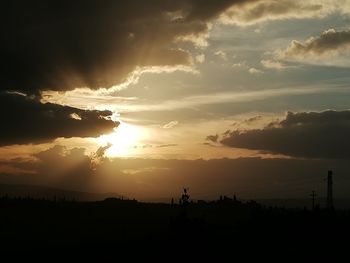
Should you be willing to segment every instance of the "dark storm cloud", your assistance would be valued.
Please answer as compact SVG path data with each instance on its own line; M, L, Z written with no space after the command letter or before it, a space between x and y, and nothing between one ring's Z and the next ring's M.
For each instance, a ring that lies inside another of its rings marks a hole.
M31 98L21 95L16 94L0 93L0 118L1 122L0 135L0 146L15 144L22 144L48 142L58 137L96 137L102 134L112 132L114 127L118 124L107 118L112 114L110 111L84 110L71 107L48 103L43 104L36 99Z
M191 57L189 53L175 46L174 43L181 38L191 38L193 41L208 30L208 22L232 5L244 1L240 0L220 0L214 1L192 0L165 1L159 0L142 1L136 0L118 1L110 0L100 1L80 0L74 1L62 0L45 1L35 0L31 1L15 0L2 4L0 20L1 28L1 40L0 44L1 60L1 89L20 91L29 94L34 93L38 94L42 90L69 90L79 87L88 87L94 89L101 87L108 87L123 82L138 67L191 65Z
M319 37L312 37L304 43L294 40L291 42L290 46L279 54L280 57L288 59L293 58L302 58L307 57L316 58L329 55L335 55L350 49L350 30L338 31L334 29L328 29L322 33Z
M272 123L261 129L248 130L243 132L238 130L230 131L221 141L222 144L230 147L244 148L269 152L277 154L281 154L298 157L315 158L333 158L346 159L350 158L350 111L329 111L320 112L305 112L295 113L289 112L284 120Z

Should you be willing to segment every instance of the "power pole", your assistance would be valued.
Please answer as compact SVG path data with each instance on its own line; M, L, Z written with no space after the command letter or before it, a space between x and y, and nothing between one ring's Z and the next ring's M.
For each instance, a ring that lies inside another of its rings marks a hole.
M315 191L313 190L311 195L310 195L312 198L312 210L315 210L315 199L317 195Z

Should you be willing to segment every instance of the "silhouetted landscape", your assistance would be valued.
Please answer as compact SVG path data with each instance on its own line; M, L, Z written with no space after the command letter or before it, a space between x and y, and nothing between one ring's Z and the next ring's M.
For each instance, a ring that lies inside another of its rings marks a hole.
M76 201L101 201L106 198L113 197L122 197L115 193L91 193L87 192L71 191L49 187L30 185L5 184L0 184L0 194L7 197L12 198L22 198L43 199L51 201L55 200Z
M221 256L234 254L236 258L243 256L247 259L257 257L266 253L277 256L286 253L291 253L290 257L302 256L318 258L322 254L322 258L342 251L346 244L341 241L350 234L350 210L339 210L316 207L312 210L304 208L287 209L283 207L262 205L253 200L241 201L235 197L220 196L218 200L208 201L200 200L193 202L187 192L175 200L171 199L168 203L147 203L134 200L112 197L99 201L76 201L66 198L44 199L36 199L29 197L10 197L5 195L0 198L1 249L6 255L21 256L26 255L35 257L39 254L56 254L63 257L68 256L107 258L121 257L133 253L130 257L144 257L140 253L147 253L154 258L161 255L187 256L197 258L209 256Z
M0 28L0 263L25 262L183 262L271 262L347 262L350 228L350 0L9 0L1 1Z

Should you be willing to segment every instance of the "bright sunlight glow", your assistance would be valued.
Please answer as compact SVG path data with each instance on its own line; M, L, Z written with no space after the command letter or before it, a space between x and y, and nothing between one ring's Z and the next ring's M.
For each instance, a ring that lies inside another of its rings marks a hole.
M143 129L137 126L133 125L120 121L119 126L115 129L113 133L101 136L97 139L97 143L102 146L106 146L109 142L112 146L106 151L106 155L110 157L124 157L132 155L135 150L135 146L140 143L142 138L144 137L144 133Z

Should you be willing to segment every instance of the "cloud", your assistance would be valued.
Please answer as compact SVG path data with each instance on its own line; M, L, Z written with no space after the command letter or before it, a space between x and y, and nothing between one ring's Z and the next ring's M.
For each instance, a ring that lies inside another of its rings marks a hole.
M235 130L228 132L221 141L223 145L231 147L243 148L297 157L314 158L329 158L350 159L350 151L348 147L350 140L349 134L350 132L350 111L335 111L329 110L322 112L303 112L295 113L289 112L283 120L271 123L262 129L256 129L244 131Z
M338 197L349 197L349 180L348 175L350 171L348 160L336 160L274 159L249 158L227 159L195 160L167 159L169 160L136 158L130 159L106 159L98 164L93 171L91 167L89 157L84 153L84 149L76 148L68 149L59 145L36 154L38 161L25 162L19 159L14 160L6 164L23 169L26 167L36 171L36 173L26 173L8 174L0 173L0 183L43 185L58 188L88 192L114 192L131 198L146 199L165 197L175 197L179 195L184 184L191 188L191 195L193 199L216 198L220 195L237 195L241 198L305 198L311 189L316 189L320 195L324 191L326 174L328 169L332 168L336 176L334 189Z
M36 175L29 178L24 179L24 183L28 183L34 185L44 185L67 189L80 190L89 190L91 181L93 177L93 168L91 164L91 159L85 152L85 148L75 148L69 149L63 146L57 145L35 154L34 155L37 159L37 161L31 162L27 162L21 165L27 165L36 171ZM15 176L12 180L19 180ZM22 163L19 159L17 165ZM16 165L16 161L12 162Z
M248 67L246 61L240 61L242 62L235 63L231 66L234 68L247 68Z
M208 36L211 21L217 18L219 14L237 2L237 0L220 0L215 2L194 0L166 1L155 0L147 1L130 0L126 1L92 1L78 0L73 2L66 0L51 2L15 0L3 2L0 17L2 40L0 44L0 92L21 93L30 97L17 97L1 94L2 126L0 145L7 145L15 143L34 143L51 140L58 137L87 136L97 136L110 130L116 125L106 118L111 112L86 111L52 104L43 104L39 102L44 91L67 91L79 88L86 90L122 86L136 81L143 72L172 72L176 70L194 71L194 60L189 52L180 47L179 42L191 42L193 46L203 44Z
M94 157L99 158L104 157L105 153L112 145L113 144L109 143L105 146L100 146L94 154Z
M286 68L286 66L281 63L281 62L268 59L264 60L261 60L261 64L266 68L271 69L281 70Z
M279 1L265 0L226 0L210 1L190 0L168 1L152 0L147 2L134 0L124 1L86 1L80 0L72 2L67 0L50 2L45 4L39 1L30 2L22 0L4 2L0 21L2 25L1 58L1 89L20 91L29 94L38 94L44 90L52 90L65 91L80 87L95 89L103 87L107 88L132 81L145 71L156 68L160 72L162 68L183 70L193 66L193 58L188 51L180 48L178 43L185 41L197 45L204 41L208 36L209 24L219 17L229 23L248 24L271 19L298 18L324 16L337 10L344 13L349 13L350 5L341 0L333 1L328 0L318 1L284 0Z
M200 54L195 57L195 58L198 63L203 63L205 60L205 54Z
M158 148L173 147L178 146L178 144L163 144L155 146Z
M221 14L220 19L224 24L250 25L270 20L296 19L315 18L321 18L336 12L337 12L349 15L350 11L350 6L345 0L322 0L316 1L310 0L306 1L300 0L262 0L258 1L244 1L239 5L235 5L230 8Z
M213 93L209 93L185 97L175 100L164 100L158 103L148 103L142 104L143 101L137 100L136 101L130 100L120 104L120 99L112 96L108 97L101 96L83 97L85 105L97 105L101 107L107 104L116 105L115 108L119 113L123 114L124 118L133 113L138 114L138 115L147 112L161 112L185 109L192 109L197 106L230 103L241 103L266 100L279 97L283 97L295 95L315 94L316 93L322 94L334 92L347 92L349 88L339 87L333 87L318 85L317 86L287 87L282 89L278 88L259 90L253 90L233 91ZM78 100L69 97L65 97L60 101L70 105L82 106L80 99Z
M254 123L262 119L262 116L260 115L256 115L258 116L254 116L244 120L242 122L248 125L252 123Z
M177 43L181 40L197 44L207 36L210 21L216 18L229 7L241 1L234 0L202 1L196 0L162 1L157 0L145 1L132 0L124 1L90 1L80 0L72 2L67 0L44 3L40 1L32 1L16 0L7 2L2 5L2 14L0 20L2 27L2 40L0 44L1 60L1 89L19 91L28 94L38 94L43 90L52 90L65 91L80 87L87 87L91 89L106 88L122 83L149 68L155 67L159 69L163 67L174 68L192 65L192 58L189 52L178 47Z
M217 51L214 53L215 55L220 57L222 60L227 61L228 57L227 59L227 56L226 52L225 52L221 50L220 50L218 51Z
M178 125L179 122L177 121L172 121L162 126L162 128L167 129L169 129L175 127L177 125Z
M261 70L257 69L253 67L251 68L247 71L251 74L260 74L265 73Z
M319 61L323 61L325 63L334 63L341 62L341 56L345 54L349 54L350 48L350 30L336 30L331 28L323 32L320 36L316 37L312 37L305 41L305 43L295 40L293 40L289 46L285 49L277 52L277 56L279 59L290 60L295 60L302 61L307 63ZM346 61L348 61L348 57L346 57Z
M217 134L215 135L208 135L206 138L206 140L211 141L216 143L218 141L219 135Z
M102 134L113 132L112 131L119 124L109 119L112 113L109 111L87 110L83 110L71 107L48 103L44 104L39 101L35 98L31 98L24 95L4 93L0 93L0 119L1 123L0 136L0 146L15 144L23 144L48 142L60 137L70 138L71 137L96 137Z
M105 154L108 149L114 145L110 143L106 143L108 144L104 146L100 146L96 151L92 153L90 157L91 161L91 165L92 169L95 169L96 165L97 165L103 161L105 157Z

